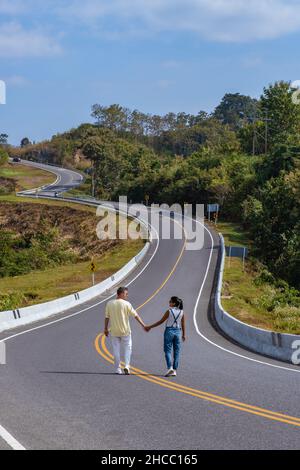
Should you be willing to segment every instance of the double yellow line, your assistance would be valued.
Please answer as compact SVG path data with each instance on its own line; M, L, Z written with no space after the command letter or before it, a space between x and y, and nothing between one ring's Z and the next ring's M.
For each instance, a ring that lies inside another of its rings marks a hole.
M255 415L279 422L295 426L300 427L300 418L295 417L280 413L271 411L266 409L241 402L182 385L170 381L165 379L154 376L140 369L133 367L131 367L132 374L139 377L144 380L155 384L167 389L214 403ZM96 350L99 355L109 363L114 364L114 357L108 350L106 344L106 337L101 332L96 338L94 344ZM142 304L136 310L140 309L155 297L158 293L165 285L175 271L184 253L186 245L186 235L185 237L185 241L178 257L172 269L166 278L156 291Z
M272 411L262 408L216 395L182 385L154 376L140 369L131 366L131 373L136 376L137 376L146 381L159 385L159 386L170 390L188 395L221 405L231 408L276 421L300 427L300 418L295 417ZM112 364L114 363L113 355L109 352L106 346L106 337L101 333L95 338L95 347L97 352L108 362Z

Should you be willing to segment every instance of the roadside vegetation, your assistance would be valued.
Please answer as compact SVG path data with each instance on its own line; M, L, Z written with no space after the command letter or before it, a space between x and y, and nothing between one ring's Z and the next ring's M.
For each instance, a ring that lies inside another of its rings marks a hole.
M92 286L92 278L90 270L90 261L79 261L48 268L44 270L34 270L28 274L11 277L5 277L0 279L0 310L9 310L14 308L27 306L48 301L71 294ZM100 255L95 255L94 260L96 267L95 282L98 283L110 276L121 268L142 249L143 245L142 241L133 241L129 244L124 243L116 248L112 248Z
M92 258L96 265L95 282L99 282L114 273L124 265L142 248L144 241L98 240L96 233L96 227L100 219L96 217L96 208L57 201L15 197L14 192L5 191L0 194L0 310L8 310L54 299L90 287L92 282L90 266ZM0 168L0 175L5 174L5 180L15 182L5 187L15 189L16 185L23 189L31 181L31 187L36 186L35 171L39 183L46 184L49 174L43 175L40 171L24 166L10 166L6 161ZM118 226L126 222L126 218L117 218ZM52 175L50 181L54 181Z
M83 124L77 128L54 136L51 140L32 145L29 139L23 139L20 148L3 145L10 155L35 160L49 162L80 169L86 173L87 179L84 188L74 190L105 199L115 200L121 195L127 195L129 201L136 202L146 201L158 203L220 203L221 217L226 222L241 227L242 232L232 234L232 244L238 244L244 231L251 246L251 256L259 265L258 273L256 265L247 272L249 278L263 275L264 283L256 286L263 306L249 302L241 305L239 311L232 305L233 313L242 315L250 322L256 322L255 313L271 312L274 317L274 321L267 315L265 323L271 328L292 331L297 330L297 319L300 314L298 301L300 285L300 106L293 103L290 83L277 82L263 89L260 99L256 99L239 94L226 94L212 114L200 110L196 115L170 112L163 116L147 114L115 104L108 106L93 104L91 114L95 124Z
M10 163L7 161L1 165L0 163L0 196L7 194L11 194L15 192L42 186L48 184L52 183L55 179L54 175L51 174L42 170L37 169L33 170L29 167L25 165L21 165L20 163Z
M293 334L300 334L300 294L298 290L289 286L287 282L275 278L259 260L251 255L253 253L254 243L249 239L249 235L240 225L227 222L222 222L217 224L217 230L223 234L226 245L243 246L247 246L250 251L250 257L246 260L244 271L242 260L235 258L226 258L225 263L222 297L222 304L225 310L240 320L253 326L278 332L283 332Z

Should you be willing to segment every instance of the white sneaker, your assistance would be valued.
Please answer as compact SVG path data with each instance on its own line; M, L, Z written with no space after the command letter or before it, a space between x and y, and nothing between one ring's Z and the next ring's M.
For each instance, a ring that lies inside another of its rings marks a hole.
M173 376L175 371L174 372L173 368L170 368L167 372L165 376L166 377L168 377Z
M171 376L176 376L177 374L176 370L173 370L172 374L171 372Z
M122 368L118 368L115 373L115 374L122 375L123 375L123 373L121 369Z
M125 365L124 370L125 375L130 375L130 366L126 366Z

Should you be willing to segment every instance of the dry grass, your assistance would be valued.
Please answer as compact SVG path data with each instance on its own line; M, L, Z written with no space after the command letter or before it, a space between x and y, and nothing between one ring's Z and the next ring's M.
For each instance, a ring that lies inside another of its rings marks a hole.
M48 172L17 163L8 163L0 167L0 176L6 178L11 178L15 180L17 184L17 191L29 189L42 186L46 184L50 184L55 181L56 177L52 174Z

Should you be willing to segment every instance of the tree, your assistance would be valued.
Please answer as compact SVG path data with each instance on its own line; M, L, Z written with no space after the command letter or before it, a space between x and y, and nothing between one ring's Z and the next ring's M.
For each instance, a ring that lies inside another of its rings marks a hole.
M8 162L8 159L9 157L6 151L2 148L0 148L0 166L1 166Z
M31 145L31 144L30 140L26 137L24 137L21 141L20 146L22 147L20 148L26 147L30 145Z
M197 115L196 116L192 115L190 115L189 120L189 127L193 127L201 123L209 118L209 114L204 111L199 111Z
M163 118L159 115L154 115L150 117L149 122L149 131L152 136L159 136L165 129L165 122Z
M258 181L261 185L272 178L276 178L283 174L287 174L294 170L298 167L300 167L300 145L295 146L287 144L276 144L273 148L269 155L258 161L256 171L257 169Z
M124 108L117 104L113 104L107 107L99 105L100 104L96 104L92 106L92 117L96 119L98 125L113 130L125 131L128 127L129 115L130 111L126 108Z
M8 141L8 135L4 133L1 133L0 136L0 145L7 145Z
M277 143L284 143L289 134L297 134L300 129L300 106L293 103L292 97L293 91L288 82L280 81L264 89L264 93L261 97L260 106L263 117L267 117L270 120L268 132L269 141L271 146Z
M122 140L118 141L119 140L112 141L104 137L90 137L83 146L82 149L83 154L93 162L93 167L95 187L95 194L101 197L111 197L112 195L113 188L118 186L122 169L125 164L126 166L126 161L122 161L120 154L122 154Z
M238 135L241 145L243 151L248 154L257 155L261 155L265 153L266 149L266 143L265 122L259 120L256 121L251 123L245 123L242 128L238 131Z
M186 112L181 112L177 114L176 121L176 128L180 129L188 127L191 117L190 115L185 113Z
M255 245L256 253L260 258L276 276L287 280L297 286L299 286L299 277L296 276L299 271L300 248L299 229L299 224L300 206L294 186L298 187L300 183L297 173L290 179L281 174L278 178L272 178L262 187L257 189L254 195L248 196L243 203L243 209L244 219L252 239L255 240Z
M140 137L144 135L145 128L147 120L147 116L143 113L142 113L137 110L133 110L129 115L129 131L136 137Z
M254 99L249 96L242 95L239 93L232 94L227 92L222 99L220 104L216 108L213 114L214 117L219 120L224 124L228 124L233 128L237 130L240 126L241 122L248 117L252 117L256 116L258 107L258 103L256 99Z

